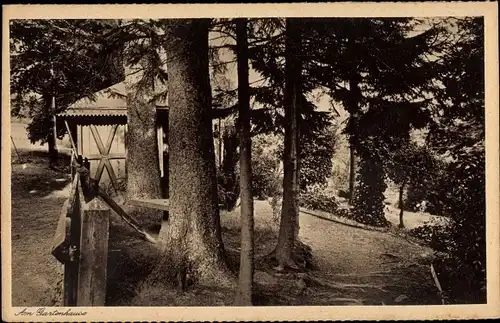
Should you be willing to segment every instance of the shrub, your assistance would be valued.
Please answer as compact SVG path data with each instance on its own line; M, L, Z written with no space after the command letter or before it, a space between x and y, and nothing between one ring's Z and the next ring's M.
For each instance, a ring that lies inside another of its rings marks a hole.
M268 197L272 197L279 192L278 188L281 184L281 177L277 170L277 166L275 160L268 158L265 156L254 157L256 158L252 158L252 184L253 194L255 198L262 200Z
M303 207L326 212L332 213L336 213L339 209L339 204L335 197L326 195L323 191L313 191L311 192L306 192L301 194L299 201L299 206Z
M446 252L450 252L452 248L453 244L451 229L449 226L437 225L429 225L428 224L409 230L408 234L421 240L427 245L437 251Z
M405 209L414 212L419 212L419 204L425 199L428 203L425 211L437 215L443 215L445 195L447 190L449 189L448 175L441 177L437 177L440 175L436 175L432 179L425 181L420 181L414 180L409 184L407 192L407 198L405 202Z
M453 303L481 303L486 301L486 257L485 224L486 220L485 213L485 183L484 154L465 154L460 161L450 165L448 182L453 183L446 195L444 202L447 208L445 211L451 215L453 221L449 227L433 227L427 226L409 231L411 235L420 237L436 250L447 252L445 257L441 256L434 263L444 289Z
M282 146L282 140L279 136L265 135L260 135L253 138L252 143L252 184L253 194L255 198L262 200L268 197L273 197L280 194L282 182L282 170L280 166L280 162Z
M231 190L227 190L223 187L220 185L218 185L218 191L219 205L220 203L222 209L230 211L236 207L236 203L238 199L239 196L237 192Z
M218 192L219 202L223 207L224 210L232 210L236 205L237 200L240 192L239 187L239 175L235 172L231 172L225 173L219 172L217 173L218 181Z
M332 172L332 159L335 146L337 139L335 135L335 127L329 126L321 130L313 132L308 135L303 134L300 140L300 189L305 190L307 186L317 184L322 185L326 184Z
M453 189L448 199L449 211L453 218L454 222L451 235L453 242L450 257L445 260L448 269L451 282L449 286L450 294L464 302L472 302L477 303L486 301L486 244L485 227L486 223L485 202L485 165L484 152L473 154L464 152L459 162L451 164L451 173L455 176L449 179L454 183Z

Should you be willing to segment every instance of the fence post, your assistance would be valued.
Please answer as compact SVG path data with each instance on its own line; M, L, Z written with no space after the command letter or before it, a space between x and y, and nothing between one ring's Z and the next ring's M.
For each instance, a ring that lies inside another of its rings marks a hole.
M78 285L78 306L104 306L105 304L108 246L110 210L98 199L94 199L86 204L82 213L80 253Z

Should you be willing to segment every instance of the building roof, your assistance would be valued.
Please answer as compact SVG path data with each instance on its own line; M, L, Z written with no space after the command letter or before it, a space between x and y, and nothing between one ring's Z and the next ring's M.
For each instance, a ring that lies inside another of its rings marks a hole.
M77 107L69 107L67 110L57 115L61 117L84 116L92 116L96 117L101 116L122 116L126 117L127 113L126 107L106 107L81 106Z
M89 124L100 125L127 124L127 112L125 95L126 81L112 85L112 86L95 93L95 101L87 98L81 99L72 104L64 111L57 115L59 120L66 120L83 125L91 125ZM157 112L169 110L165 102L157 102ZM115 95L109 94L114 93Z
M82 125L102 125L127 124L127 113L126 92L127 82L131 82L132 75L124 81L95 93L94 100L86 98L79 100L72 104L64 111L58 114L57 118L60 123L65 120ZM167 121L167 115L168 107L166 101L158 100L156 106L158 116L163 124ZM218 107L213 107L213 113L212 118L223 118L235 111L235 107L221 109Z
M112 108L108 107L87 107L72 107L57 115L57 119L61 122L65 120L72 123L83 125L102 125L127 124L127 111L126 107L116 107ZM157 106L157 110L158 116L161 120L165 120L166 114L161 112L168 112L168 107Z

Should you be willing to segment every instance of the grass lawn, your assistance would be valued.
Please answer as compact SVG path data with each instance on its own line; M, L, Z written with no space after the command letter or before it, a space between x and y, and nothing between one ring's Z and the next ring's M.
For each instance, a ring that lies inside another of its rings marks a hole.
M62 265L50 254L52 242L61 208L67 196L65 189L71 177L66 173L58 172L48 169L46 160L39 158L41 155L23 152L23 159L32 161L29 163L12 165L11 209L12 229L12 282L13 286L12 301L13 306L49 306L57 304L57 289L62 276Z

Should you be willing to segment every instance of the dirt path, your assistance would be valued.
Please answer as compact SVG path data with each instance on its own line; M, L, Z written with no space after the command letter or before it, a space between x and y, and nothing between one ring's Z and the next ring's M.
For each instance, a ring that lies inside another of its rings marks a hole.
M440 304L432 282L428 266L431 255L430 249L412 244L402 239L386 233L355 228L318 218L308 214L301 213L300 218L300 239L312 248L314 260L317 267L314 272L322 282L321 286L325 287L324 293L319 292L314 298L324 304L368 304L372 305L393 304Z

